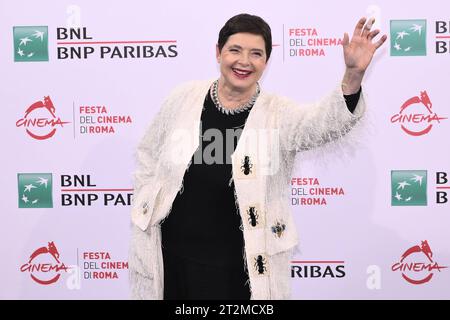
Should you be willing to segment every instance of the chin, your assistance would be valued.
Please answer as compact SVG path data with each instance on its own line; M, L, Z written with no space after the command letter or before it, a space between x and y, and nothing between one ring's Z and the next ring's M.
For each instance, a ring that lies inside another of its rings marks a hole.
M232 86L241 89L247 89L255 85L257 81L254 79L253 78L241 79L233 76L233 77L232 81L229 82Z

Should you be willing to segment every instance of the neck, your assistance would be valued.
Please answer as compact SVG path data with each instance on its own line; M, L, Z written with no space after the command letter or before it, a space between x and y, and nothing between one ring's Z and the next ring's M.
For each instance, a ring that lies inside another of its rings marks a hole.
M218 92L218 97L223 107L229 109L235 109L243 105L249 101L255 93L256 89L256 83L250 88L246 90L238 90L227 85L225 83L222 79L219 79Z

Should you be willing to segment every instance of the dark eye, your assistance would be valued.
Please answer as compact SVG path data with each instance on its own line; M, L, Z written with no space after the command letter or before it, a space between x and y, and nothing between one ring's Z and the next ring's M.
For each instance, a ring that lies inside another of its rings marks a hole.
M262 53L258 51L257 52L253 52L253 54L259 57L263 56L262 55Z

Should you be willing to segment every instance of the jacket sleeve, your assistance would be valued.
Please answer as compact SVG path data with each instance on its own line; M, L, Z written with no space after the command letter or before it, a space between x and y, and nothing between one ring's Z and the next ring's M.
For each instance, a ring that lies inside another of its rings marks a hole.
M308 150L338 139L345 135L358 121L363 115L366 107L363 94L361 94L357 105L353 113L348 110L340 85L323 99L316 103L305 105L297 105L287 101L279 110L279 120L280 136L282 145L285 149L299 151Z
M136 169L133 177L134 195L132 213L132 221L143 229L147 227L152 211L154 202L160 187L157 176L158 168L157 168L162 149L167 140L168 132L171 132L171 127L174 123L173 118L176 114L177 102L182 101L187 89L187 85L183 85L174 89L170 95L166 98L159 111L154 118L137 147L136 154Z

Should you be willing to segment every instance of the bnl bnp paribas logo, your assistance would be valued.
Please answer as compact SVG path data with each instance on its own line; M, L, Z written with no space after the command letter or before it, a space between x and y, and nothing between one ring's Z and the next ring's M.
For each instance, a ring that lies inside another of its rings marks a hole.
M19 62L44 61L49 61L48 48L48 26L17 26L13 27L14 49L14 61Z
M390 20L390 27L391 51L391 56L426 56L427 52L426 47L426 20Z
M427 170L391 170L391 206L427 206Z
M18 173L18 182L19 208L53 208L52 193L52 173Z

